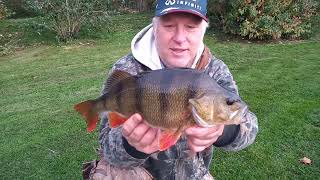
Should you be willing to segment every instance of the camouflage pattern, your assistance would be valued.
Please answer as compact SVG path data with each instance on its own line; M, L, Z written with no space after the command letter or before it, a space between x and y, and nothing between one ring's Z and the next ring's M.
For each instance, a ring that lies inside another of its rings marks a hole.
M194 156L190 156L190 151L188 147L186 138L182 137L177 143L176 145L165 151L151 154L141 159L136 158L130 155L123 147L124 141L121 132L121 127L117 128L109 128L108 123L107 114L104 113L100 115L101 117L101 124L99 140L102 152L102 158L103 158L112 165L123 168L132 167L143 167L148 170L157 179L173 179L194 180L213 179L209 172L209 167L211 162L214 145L199 153ZM232 143L220 148L229 151L238 151L248 146L254 142L258 129L258 125L256 116L252 112L248 112L244 118L243 122L240 126L240 132ZM209 74L212 78L225 88L238 94L238 89L228 68L223 62L211 55L210 62L205 69L205 73ZM136 75L144 71L151 70L140 63L130 54L117 61L109 73L109 74L115 70L121 70L126 71L132 75ZM102 92L103 94L105 90L104 86Z
M90 175L87 179L92 180L142 180L152 180L153 178L149 172L143 168L138 167L120 168L110 165L105 159L101 159L93 169Z

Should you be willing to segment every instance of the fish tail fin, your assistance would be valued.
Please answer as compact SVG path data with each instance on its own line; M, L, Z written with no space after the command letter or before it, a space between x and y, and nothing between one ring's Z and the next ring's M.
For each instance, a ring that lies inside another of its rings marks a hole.
M182 133L179 129L176 131L174 131L166 130L162 132L161 133L159 143L159 149L160 151L164 151L166 150L175 144L176 144L176 143L180 137Z
M109 125L111 128L115 128L123 124L127 119L125 116L119 113L115 112L109 112L108 115Z
M74 108L77 111L86 119L87 126L87 130L88 132L92 132L96 127L97 123L99 119L98 111L96 107L97 106L97 102L93 100L89 100L82 102L75 105Z

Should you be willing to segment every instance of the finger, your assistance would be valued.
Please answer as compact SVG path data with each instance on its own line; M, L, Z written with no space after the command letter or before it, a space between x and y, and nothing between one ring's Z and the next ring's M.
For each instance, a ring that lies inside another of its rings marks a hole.
M186 131L187 134L204 134L208 132L212 132L216 131L222 126L224 125L216 125L212 127L207 128L209 127L194 126L187 128Z
M161 132L160 128L159 130L158 128L156 132L156 137L155 138L150 146L157 148L158 151L160 147L159 148L159 143Z
M190 136L193 136L202 139L209 139L217 135L221 136L220 135L222 134L221 130L223 127L223 125L218 125L210 128L198 127L191 127L186 130L186 134Z
M146 148L155 149L155 150L159 150L159 141L161 133L160 129L156 129L156 136L155 137L149 145L148 144Z
M140 141L139 141L142 146L148 146L152 144L155 140L157 135L157 129L153 128L149 128L148 130L141 139Z
M128 137L127 135L128 140L134 142L138 142L142 139L145 134L151 127L144 123L140 123L131 133Z
M122 132L123 136L124 136L128 137L133 131L142 121L142 117L138 114L135 114L128 118L128 120L123 124L122 128Z
M159 150L159 148L155 146L148 146L144 147L138 146L136 149L141 152L143 152L147 154L151 154Z
M186 141L188 142L188 145L191 151L197 153L195 152L200 152L204 150L206 147L207 146L197 146L193 144L190 140Z
M222 135L222 132L218 131L216 131L210 134L211 133L209 133L202 136L196 136L198 135L192 136L189 135L189 136L186 137L192 138L190 137L195 138L201 140L209 140L216 139Z
M141 146L141 143L133 143L132 146L136 148L139 151L143 152L147 154L150 154L155 152L159 150L158 140L160 136L160 131L159 128L156 132L156 136L155 138L150 145L144 146L146 147Z
M192 138L188 138L191 143L196 146L206 146L206 147L211 145L212 143L216 141L217 138L212 138L207 140L197 139L199 138L190 137Z
M203 146L196 146L192 148L192 151L195 152L200 152L204 150L205 149L207 148Z

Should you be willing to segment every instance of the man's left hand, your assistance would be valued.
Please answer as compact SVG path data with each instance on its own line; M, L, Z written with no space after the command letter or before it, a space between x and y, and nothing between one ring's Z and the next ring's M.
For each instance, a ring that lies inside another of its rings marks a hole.
M198 126L194 126L186 129L185 132L187 136L189 148L194 152L200 152L202 151L213 144L213 143L217 141L217 140L222 134L224 129L224 125L216 125L216 126L209 128L202 127Z

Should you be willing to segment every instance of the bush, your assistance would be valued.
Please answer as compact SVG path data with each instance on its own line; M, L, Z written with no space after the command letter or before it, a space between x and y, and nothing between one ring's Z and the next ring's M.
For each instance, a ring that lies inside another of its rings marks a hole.
M316 15L318 3L313 0L267 0L269 1L261 0L235 0L231 1L225 0L210 0L210 5L224 7L222 8L209 8L209 13L214 22L219 22L225 32L238 35L252 39L259 39L263 40L268 39L277 39L281 38L298 39L307 36L311 33L311 18Z
M0 20L4 19L8 17L13 14L12 11L11 11L5 6L4 2L0 0Z
M14 33L4 34L0 34L0 56L8 55L9 54L15 51L16 48L18 48L17 45L20 40L21 34L17 32L12 32Z
M109 6L116 10L120 12L128 12L132 11L147 12L153 10L156 4L156 1L152 0L115 0L108 0L109 4Z
M109 17L104 1L94 0L76 0L78 1L70 0L45 0L31 1L31 0L26 2L31 9L36 13L41 15L47 18L47 28L51 29L56 32L57 36L60 41L66 41L70 39L78 37L80 31L83 26L94 28L105 28L109 21Z
M9 18L18 18L33 17L38 15L28 9L26 6L25 0L2 0L7 8L11 10L9 11L15 12L9 16L11 17Z

